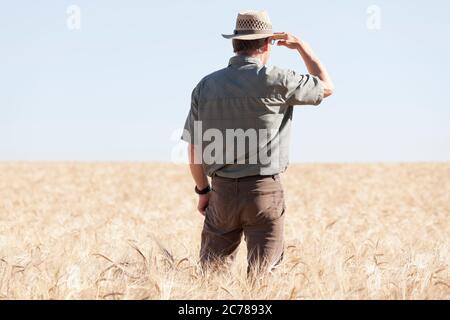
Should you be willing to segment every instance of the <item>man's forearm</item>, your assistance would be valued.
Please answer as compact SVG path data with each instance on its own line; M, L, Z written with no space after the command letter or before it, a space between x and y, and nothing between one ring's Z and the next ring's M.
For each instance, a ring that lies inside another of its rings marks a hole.
M324 97L330 96L333 92L334 86L328 73L325 67L315 55L309 45L303 41L299 40L297 50L300 54L307 68L309 73L319 78L324 86Z
M196 185L199 190L205 189L209 184L207 177L204 172L203 168L201 164L192 164L191 162L190 167L191 174L194 180Z
M197 188L201 190L206 188L209 184L209 182L205 173L204 172L202 164L196 163L199 161L194 161L195 154L197 154L197 157L200 151L192 144L188 145L189 163L191 174L194 180L197 187Z

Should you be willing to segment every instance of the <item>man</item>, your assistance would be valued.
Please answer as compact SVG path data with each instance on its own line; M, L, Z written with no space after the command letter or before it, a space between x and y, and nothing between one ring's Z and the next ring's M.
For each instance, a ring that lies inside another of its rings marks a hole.
M244 234L247 246L249 270L256 268L260 271L269 271L280 262L283 255L285 202L279 174L285 171L288 165L290 129L294 105L316 105L333 93L333 85L325 68L306 43L288 33L273 33L270 20L266 12L247 11L238 14L234 34L222 36L231 40L236 55L230 59L228 67L215 72L203 78L192 92L191 105L182 139L189 143L190 170L195 183L195 191L198 195L198 211L205 216L201 242L200 259L203 266L233 258ZM298 51L310 74L302 75L290 70L266 66L274 42L281 46ZM209 184L208 176L212 178L212 189Z

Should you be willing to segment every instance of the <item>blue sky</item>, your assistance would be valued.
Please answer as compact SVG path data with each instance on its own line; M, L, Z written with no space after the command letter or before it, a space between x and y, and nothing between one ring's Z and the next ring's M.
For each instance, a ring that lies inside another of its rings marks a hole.
M450 86L450 3L446 1L280 1L100 1L84 0L62 1L0 1L0 160L170 160L172 151L180 142L171 139L183 125L189 108L191 90L203 76L226 66L232 54L231 42L222 38L219 34L232 32L238 11L248 9L267 10L277 31L291 32L308 42L327 67L336 85L336 94L317 107L298 107L294 112L291 151L292 162L416 161L450 161L450 104L447 96ZM273 49L270 64L306 72L304 65L296 52L281 47ZM69 30L66 25L68 5L77 5L81 10L81 30ZM366 27L367 7L377 5L381 10L381 30L371 30Z

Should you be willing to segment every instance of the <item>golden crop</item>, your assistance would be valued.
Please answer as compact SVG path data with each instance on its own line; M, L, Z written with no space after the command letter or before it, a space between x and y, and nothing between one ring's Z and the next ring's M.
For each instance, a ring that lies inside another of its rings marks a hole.
M237 260L226 273L202 274L196 265L203 217L195 211L196 199L187 167L183 165L148 163L90 163L2 162L0 166L0 298L9 299L299 299L450 299L450 163L382 164L310 164L292 165L283 176L287 207L286 220L286 258L280 269L270 276L250 282L246 277L245 246L241 247Z

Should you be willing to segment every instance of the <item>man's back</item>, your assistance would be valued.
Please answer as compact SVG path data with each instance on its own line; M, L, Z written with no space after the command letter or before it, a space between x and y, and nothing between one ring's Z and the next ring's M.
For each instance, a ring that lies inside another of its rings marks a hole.
M288 165L290 129L294 104L319 104L323 97L323 88L315 77L308 75L298 75L292 71L263 65L259 59L238 54L230 59L228 67L217 71L203 78L192 93L192 106L194 110L187 119L185 129L192 135L194 131L194 121L199 121L197 129L198 141L202 146L203 164L206 172L209 176L218 175L223 177L236 178L247 176L276 174L284 171Z

